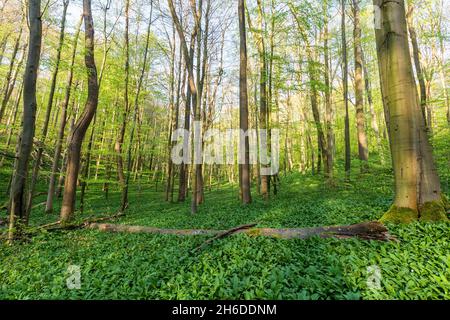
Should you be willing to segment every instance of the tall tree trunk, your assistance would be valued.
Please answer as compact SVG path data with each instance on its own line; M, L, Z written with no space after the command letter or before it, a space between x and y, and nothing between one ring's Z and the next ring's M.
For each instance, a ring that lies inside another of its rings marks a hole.
M382 25L375 26L377 51L381 84L384 105L388 112L390 130L389 134L395 182L395 197L393 205L389 211L382 216L382 221L399 222L410 222L418 219L425 220L447 220L444 201L441 193L440 184L433 158L431 146L428 140L427 132L419 103L411 61L407 35L404 1L395 2L387 0L374 0L374 5L380 9Z
M334 175L333 172L334 159L333 155L334 137L333 126L332 124L333 112L331 100L331 91L330 72L329 51L328 42L329 38L328 19L328 11L329 9L328 0L324 1L324 15L325 19L324 24L324 66L325 94L325 118L327 138L327 146L326 150L327 154L326 159L326 167L325 172L327 175L328 179L332 180Z
M183 150L188 150L189 140L190 121L191 105L191 95L189 86L187 86L187 90L185 102L184 123L185 136L183 137L183 141L184 145ZM178 202L184 202L186 197L187 189L187 180L188 164L183 162L180 166L179 188L178 197ZM188 68L188 64L186 62L186 68Z
M353 0L353 16L354 28L353 32L354 40L355 80L355 96L356 118L358 142L358 149L359 159L361 163L360 171L364 172L367 170L368 162L368 145L366 133L366 123L364 111L364 97L363 71L361 38L360 15L359 0Z
M41 0L29 0L28 5L29 39L27 62L23 82L24 83L23 96L24 107L22 125L22 130L17 147L17 157L14 168L14 174L11 187L9 211L9 224L8 241L12 242L15 236L17 230L24 221L26 206L26 194L25 192L29 160L33 145L33 140L35 132L36 100L36 91L37 73L40 60L42 35Z
M321 157L325 164L328 162L327 158L328 152L324 133L320 117L320 113L318 103L318 86L317 71L315 66L314 55L311 45L303 25L296 12L294 7L290 6L290 10L294 17L296 21L298 29L303 40L305 44L305 49L307 57L308 62L307 66L309 78L310 86L310 98L312 111L315 124L317 132L317 144L319 153L318 158ZM326 164L325 166L325 171L329 168ZM318 164L319 166L321 162L319 160ZM325 172L325 175L328 175L328 172ZM318 167L318 173L320 170Z
M147 67L148 54L150 39L151 28L153 7L153 1L151 1L150 15L147 29L146 42L143 63L141 71L138 82L136 94L134 102L133 119L130 136L127 157L127 169L125 185L123 190L122 197L122 205L121 210L124 211L128 206L128 191L131 171L132 159L132 150L134 139L135 132L136 128L136 122L138 122L139 105L139 101L142 85L146 71Z
M61 221L64 223L70 221L73 215L75 209L76 191L76 186L80 163L82 142L85 136L87 130L95 114L97 107L99 90L98 92L97 72L94 55L94 31L91 7L91 0L83 0L83 10L85 29L85 62L88 78L88 94L85 108L77 122L71 134L70 141L68 147L68 155L66 176L64 189L64 193L61 212Z
M267 73L266 54L264 38L264 31L263 12L261 0L257 0L258 16L259 30L255 31L253 34L256 39L259 58L259 92L260 96L259 105L259 117L258 121L259 125L259 158L261 167L267 170L268 155L267 140L268 137L267 132L268 127L267 110ZM263 198L267 200L269 197L269 176L265 173L262 174L260 169L260 185L259 190ZM255 30L252 25L249 13L247 12L247 16L250 30ZM261 146L263 150L261 154Z
M49 125L50 117L52 111L54 95L56 87L56 82L58 74L61 57L61 53L62 47L64 43L65 29L66 17L67 9L69 4L69 0L63 0L63 13L60 32L59 43L57 50L57 52L55 64L55 68L52 75L51 84L47 107L44 124L42 130L41 141L41 145L38 150L34 164L32 176L28 194L26 210L26 222L28 220L32 206L33 198L38 178L41 161L44 149L45 141L47 137Z
M239 0L238 5L239 24L240 42L240 71L239 88L240 98L239 102L240 106L240 129L244 132L244 136L240 136L240 151L243 156L243 163L240 164L240 183L241 199L242 203L247 204L251 202L250 175L249 138L247 134L248 128L248 104L247 71L247 53L246 36L245 13L245 5L244 0Z
M45 210L46 213L51 213L53 210L53 201L55 192L57 173L61 155L63 141L64 137L64 133L67 121L67 113L70 100L71 93L72 87L74 66L77 49L79 35L80 33L81 25L83 21L83 16L81 16L80 20L77 26L76 31L74 38L71 60L66 86L65 97L62 106L61 105L62 111L60 121L60 123L53 160L52 169L50 177L49 186L47 194L47 198Z
M376 140L377 149L379 154L381 163L384 164L385 162L384 156L383 145L381 140L381 136L378 123L378 118L373 101L371 84L370 80L370 76L366 60L364 56L364 52L362 49L361 54L362 62L363 66L364 82L366 97L371 119L371 127Z
M345 0L341 0L341 26L342 44L343 66L343 94L345 109L345 169L346 179L350 179L351 161L350 133L349 113L348 98L348 63L347 52L346 33L345 29L346 27L345 18L346 14L345 7Z
M126 129L129 113L129 97L128 93L129 81L129 13L130 1L126 0L125 3L125 66L124 71L125 75L124 104L124 109L121 127L119 133L119 135L115 144L115 150L117 154L117 169L118 177L121 188L123 194L125 187L125 182L124 167L123 162L122 151ZM121 201L121 208L127 205Z
M165 201L169 201L169 198L172 187L172 180L173 172L172 174L173 164L171 154L171 150L173 145L172 140L172 136L175 129L176 131L175 124L175 63L176 49L175 28L173 28L172 40L169 45L171 49L170 64L170 84L169 89L170 93L169 102L169 131L167 145L168 170L168 174L165 194Z
M172 17L176 27L180 40L180 44L183 49L183 54L186 62L188 66L188 75L190 91L192 98L192 105L194 108L194 121L200 121L199 115L201 114L197 111L197 88L194 77L193 68L193 52L192 45L193 41L191 41L191 52L189 52L182 27L174 7L173 0L168 0L168 2ZM193 214L197 212L197 185L194 185L193 190L193 198L191 204L191 211ZM196 9L194 5L196 17L196 21L194 29L191 40L195 39L199 31L200 27L200 20ZM193 165L193 173L195 177L197 173L195 173L197 165ZM195 158L194 161L195 164Z

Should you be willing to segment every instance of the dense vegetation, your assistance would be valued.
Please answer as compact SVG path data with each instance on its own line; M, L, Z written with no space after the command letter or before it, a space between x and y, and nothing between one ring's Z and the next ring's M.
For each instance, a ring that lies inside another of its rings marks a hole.
M450 231L447 223L415 223L406 225L389 225L390 232L398 238L399 242L382 242L351 239L344 240L315 238L304 240L283 240L237 235L218 241L202 252L194 254L188 253L205 240L205 236L189 237L137 234L112 234L91 230L83 230L41 234L28 243L15 247L1 247L0 298L15 299L262 299L450 299L450 254L449 245ZM235 185L214 186L207 194L208 204L195 219L190 218L190 209L187 203L171 204L160 201L164 192L155 190L155 185L143 185L141 190L133 189L130 198L131 206L126 216L116 223L153 226L164 228L215 228L224 229L248 222L258 222L260 226L281 227L302 227L326 224L348 224L366 220L378 219L389 207L392 200L392 170L373 161L371 173L352 172L352 183L342 183L330 189L319 176L290 174L282 179L282 191L270 204L258 199L249 207L238 205ZM120 201L120 192L117 188L106 202L101 192L92 190L86 204L85 217L96 216L100 213L114 212ZM81 265L82 290L67 290L66 283L67 267L71 264ZM380 291L367 288L367 266L380 266L382 277ZM449 196L450 173L445 154L438 152L440 174ZM56 217L43 213L42 206L33 218L33 226L53 221ZM434 144L440 147L448 145L448 130L443 130Z
M449 4L441 0L321 0L240 0L226 1L204 0L0 0L0 299L450 299L450 103L448 50ZM81 281L76 288L69 286L73 265L80 269ZM159 228L186 235L157 234ZM102 227L91 223L96 219L109 224ZM283 232L297 232L295 237L282 237ZM301 236L316 226L314 235Z

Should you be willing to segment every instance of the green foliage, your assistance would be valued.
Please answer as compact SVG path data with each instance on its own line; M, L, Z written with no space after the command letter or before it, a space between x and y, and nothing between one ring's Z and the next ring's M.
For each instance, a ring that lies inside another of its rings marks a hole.
M312 238L307 240L285 240L237 235L216 242L199 253L193 254L188 253L205 240L205 236L186 237L142 234L114 234L90 230L44 233L32 239L30 243L0 247L0 298L7 299L450 299L450 256L448 249L449 227L444 223L413 223L400 226L389 225L390 232L398 238L399 242L384 242ZM190 215L189 204L171 204L163 202L161 193L155 191L153 186L145 185L141 192L132 190L128 215L115 223L172 228L209 228L222 229L254 221L265 227L299 227L336 224L344 224L377 219L388 209L391 201L391 177L382 169L373 169L372 173L354 177L352 183L345 185L339 180L336 188L328 188L321 177L293 174L282 179L281 192L268 203L259 200L255 194L252 206L241 206L237 200L237 187L225 186L206 193L206 203L195 217ZM119 205L120 193L111 192L109 201L104 200L99 187L88 192L86 215L114 211L109 206ZM81 290L70 290L66 288L67 268L72 264L81 266ZM367 284L368 274L367 268L375 265L381 269L381 286L379 290L369 289ZM42 223L56 218L36 212L33 223Z

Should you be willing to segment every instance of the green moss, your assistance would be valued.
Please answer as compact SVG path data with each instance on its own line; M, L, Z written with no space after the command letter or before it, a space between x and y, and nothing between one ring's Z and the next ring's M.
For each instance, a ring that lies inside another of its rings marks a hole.
M442 200L445 210L450 210L450 201L446 196L445 194L442 194Z
M420 207L420 221L448 221L446 210L446 208L448 204L448 200L443 197L441 198L443 199L436 201L431 201L424 204Z
M410 223L418 220L418 212L415 210L409 208L405 208L399 207L392 205L390 209L379 219L379 221L385 223L387 222L400 224L403 223Z

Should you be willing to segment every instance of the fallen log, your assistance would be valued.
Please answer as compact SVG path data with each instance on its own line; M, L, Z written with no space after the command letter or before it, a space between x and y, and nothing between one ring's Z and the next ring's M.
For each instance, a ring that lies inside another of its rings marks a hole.
M179 235L185 235L183 236L192 235L214 235L220 232L216 230L200 229L164 229L152 227L142 226L134 226L115 224L106 224L92 223L87 226L87 228L92 229L97 229L101 231L114 232L140 233L160 234Z
M125 213L119 213L114 215L88 219L78 222L67 224L61 224L61 221L57 221L35 227L31 227L23 232L25 236L31 236L41 230L45 230L49 232L53 231L64 230L71 230L83 228L90 225L90 224L102 221L118 218L125 215ZM6 232L0 235L0 239L6 239L7 234Z
M82 228L89 226L90 224L97 223L97 222L109 220L125 216L125 213L119 213L114 215L87 219L80 222L71 223L67 224L61 224L61 221L58 220L58 221L43 225L36 227L41 230L53 231L58 230L70 230Z
M217 239L220 235L225 236L231 234L243 233L249 236L263 236L284 239L304 239L316 236L327 238L331 237L336 238L349 238L354 237L366 240L395 241L395 237L389 234L387 229L381 222L375 221L371 221L345 226L336 226L303 228L284 228L280 229L270 228L245 228L246 225L227 230L188 229L179 230L177 229L166 229L142 226L134 226L114 224L108 224L90 223L87 227L91 229L97 229L101 231L112 232L144 233L157 234L168 234L185 236L202 235L216 235L208 243Z
M192 250L192 252L195 252L202 249L206 246L214 241L225 237L233 234L240 231L251 228L257 225L256 223L251 223L253 224L247 224L232 228L225 231L219 233L215 236L214 237L207 240L199 246Z

